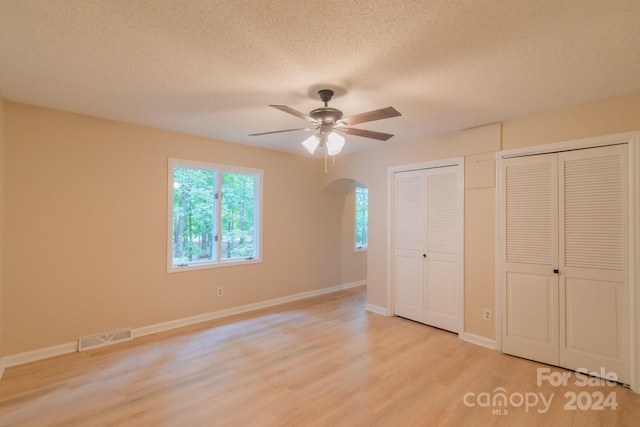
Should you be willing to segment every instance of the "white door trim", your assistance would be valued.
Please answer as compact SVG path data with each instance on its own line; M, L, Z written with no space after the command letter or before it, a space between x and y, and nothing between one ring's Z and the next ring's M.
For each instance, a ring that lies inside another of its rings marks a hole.
M501 151L496 153L495 224L496 236L495 249L496 274L495 287L495 325L496 349L502 351L502 319L501 304L503 284L503 265L502 261L505 249L503 244L504 240L501 230L501 225L503 220L500 207L503 182L502 169L502 160L506 158L549 153L619 144L628 144L628 222L627 226L629 231L628 255L629 329L629 369L631 390L640 394L640 338L637 333L640 329L640 227L636 224L640 224L640 131L635 131L601 136Z
M456 284L458 295L457 307L459 314L458 336L463 336L464 330L464 157L452 158L388 167L387 172L387 293L387 312L389 316L395 315L395 288L394 284L395 270L395 237L394 233L395 213L395 173L416 170L437 168L451 166L457 166L458 180L457 184L459 213L457 226L460 231L457 244L459 249L457 257L458 267L458 279Z

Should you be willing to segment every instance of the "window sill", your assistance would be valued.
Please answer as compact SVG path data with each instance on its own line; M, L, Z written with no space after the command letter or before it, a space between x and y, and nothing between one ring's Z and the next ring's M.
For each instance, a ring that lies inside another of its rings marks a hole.
M168 274L181 272L198 270L213 269L227 267L239 266L253 264L262 263L262 261L259 257L258 259L246 260L236 260L224 261L216 263L199 264L189 265L183 267L179 267L169 266L167 270Z

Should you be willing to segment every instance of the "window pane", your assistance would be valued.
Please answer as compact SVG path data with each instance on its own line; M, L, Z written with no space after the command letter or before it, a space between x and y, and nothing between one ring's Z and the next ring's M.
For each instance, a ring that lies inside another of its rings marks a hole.
M169 158L169 196L168 251L168 272L217 267L222 263L226 266L250 262L260 262L260 198L262 171L208 163Z
M356 237L355 241L357 249L366 248L368 243L368 189L363 187L357 187L355 191L356 208L355 211L355 231Z
M225 260L237 258L256 258L256 240L254 219L256 176L250 174L222 173L222 182L221 221L221 260Z
M173 172L173 252L173 266L214 261L214 241L213 237L214 219L215 171L181 167L174 167Z

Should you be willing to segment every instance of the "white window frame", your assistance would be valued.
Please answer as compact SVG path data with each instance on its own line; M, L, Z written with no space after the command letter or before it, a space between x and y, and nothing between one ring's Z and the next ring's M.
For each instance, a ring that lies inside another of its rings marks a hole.
M367 244L363 246L358 246L357 237L357 221L358 199L357 194L358 188L364 188L367 192L367 212L368 210L368 188L363 186L359 186L354 189L354 252L366 252L368 249L368 218L367 221Z
M168 158L168 196L167 211L168 215L167 228L167 272L171 273L216 268L252 264L262 262L262 230L263 170L220 164L175 158ZM190 168L214 171L216 176L215 181L216 188L215 192L221 195L222 177L224 173L234 173L251 175L255 176L254 197L254 219L255 253L253 258L221 260L221 200L217 199L214 207L215 223L214 234L218 236L216 243L215 259L211 261L198 262L190 265L180 266L173 265L173 207L174 185L174 167Z

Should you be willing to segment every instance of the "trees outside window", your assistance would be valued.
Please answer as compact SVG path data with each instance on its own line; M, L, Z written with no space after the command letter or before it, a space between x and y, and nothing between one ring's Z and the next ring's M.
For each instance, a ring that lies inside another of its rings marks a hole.
M222 177L221 226L221 259L226 260L240 258L252 259L255 255L254 235L255 209L254 196L256 179L255 175L232 173L223 173Z
M368 245L368 189L365 187L357 187L355 190L355 246L356 250L366 250Z
M209 170L174 166L173 171L172 242L173 248L172 265L185 265L214 260L214 240L215 218L214 214L215 206L214 200L215 192L215 170Z
M259 259L259 240L261 171L175 159L170 159L169 170L170 229L169 234L169 270L210 267L240 262L254 261Z

